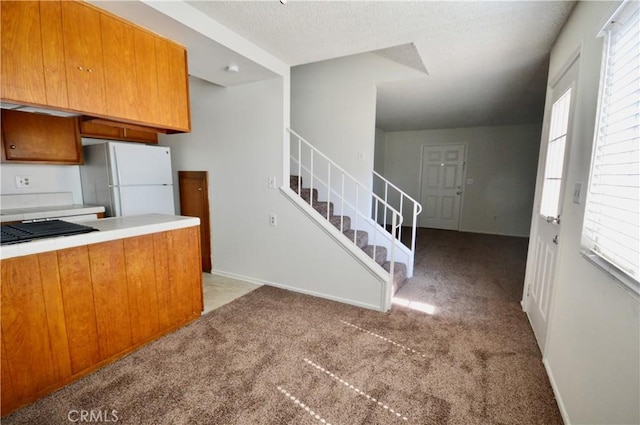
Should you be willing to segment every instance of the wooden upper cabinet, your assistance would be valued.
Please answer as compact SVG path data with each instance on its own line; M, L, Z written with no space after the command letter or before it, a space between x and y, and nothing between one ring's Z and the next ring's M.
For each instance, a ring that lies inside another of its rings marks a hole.
M160 111L158 102L159 98L158 91L158 75L156 53L156 36L136 28L134 31L134 43L136 62L137 91L136 96L140 116L145 118L145 121L161 126L163 122L163 118Z
M142 118L137 110L138 104L135 48L134 37L134 28L120 20L101 13L102 47L103 55L106 59L104 63L107 109L107 115L138 121Z
M1 0L1 98L5 102L41 106L75 112L83 115L147 127L152 131L165 132L181 132L190 131L189 101L186 50L181 46L82 1L23 1Z
M0 82L1 96L3 100L45 105L46 101L45 81L43 71L42 38L40 24L40 3L36 1L0 1L1 25L0 37L1 47L1 69Z
M158 136L155 132L116 126L117 122L111 125L95 123L88 121L80 121L80 135L83 137L88 137L101 139L127 141L147 143L154 144L158 144Z
M66 73L64 56L60 53L64 51L64 45L62 25L62 13L61 2L57 0L50 0L48 1L40 2L40 7L42 42L44 70L44 75L46 90L46 104L51 107L62 108L69 108L67 78Z
M107 115L101 29L101 13L95 9L76 1L62 1L62 24L64 44L64 53L68 90L69 108L89 114L93 113Z
M81 142L78 130L77 118L66 118L32 113L7 110L2 110L1 115L3 161L64 164L82 164L83 160Z
M156 53L158 76L158 106L162 120L169 126L173 128L185 131L190 131L190 118L189 107L187 66L186 51L178 45L162 39L156 38Z

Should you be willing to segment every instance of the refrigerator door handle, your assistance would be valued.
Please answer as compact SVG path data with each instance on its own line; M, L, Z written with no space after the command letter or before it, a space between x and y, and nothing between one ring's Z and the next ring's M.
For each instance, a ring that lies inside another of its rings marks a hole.
M111 187L111 191L113 202L114 211L113 212L113 216L117 217L122 216L122 200L121 187L117 186L109 186Z
M117 153L114 148L111 153L112 153L113 157L113 163L117 180L116 184L113 186L120 186L122 183L120 171L120 167L118 165L118 157Z
M117 192L117 196L118 198L116 203L116 207L115 216L122 216L122 197L120 188L117 186L121 185L122 179L121 181L120 169L118 165L118 157L117 153L114 148L112 152L113 156L113 162L116 174L117 180L117 185L114 185L114 187Z

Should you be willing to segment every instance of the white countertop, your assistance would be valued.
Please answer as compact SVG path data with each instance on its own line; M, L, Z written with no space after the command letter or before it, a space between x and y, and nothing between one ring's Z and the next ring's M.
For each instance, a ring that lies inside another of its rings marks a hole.
M24 208L18 208L4 209L0 210L0 223L51 218L103 213L105 212L105 206L71 204L73 205L43 206Z
M100 231L76 235L47 238L32 241L0 246L0 259L4 259L52 251L86 245L148 234L195 226L200 224L199 218L194 217L176 216L157 214L148 214L139 216L115 217L83 222L82 225L92 227Z

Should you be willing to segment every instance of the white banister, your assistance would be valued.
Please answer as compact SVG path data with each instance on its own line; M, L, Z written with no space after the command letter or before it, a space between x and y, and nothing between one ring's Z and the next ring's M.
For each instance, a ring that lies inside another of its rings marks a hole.
M390 297L393 282L394 264L396 260L395 240L403 221L402 213L388 203L388 199L383 199L370 189L363 185L353 176L312 145L301 136L291 129L286 130L298 139L298 157L290 157L297 163L299 185L298 190L298 196L302 193L300 181L303 172L308 173L310 180L310 203L313 207L313 189L316 185L318 189L326 187L327 191L327 213L319 216L329 221L331 217L330 205L332 199L338 199L340 207L340 232L344 233L344 219L346 208L354 213L352 219L353 238L346 238L356 245L358 238L359 225L368 232L372 232L373 258L375 262L378 241L386 241L389 245L388 258L390 262L388 286L387 290ZM375 215L373 219L370 210L371 202L368 207L362 207L365 211L360 210L362 203L360 197L365 195L375 202ZM327 162L327 176L323 179L320 172L314 173L315 169L322 170L321 163L316 168L314 163L321 159ZM331 177L337 170L341 175L339 192L331 186ZM346 181L350 184L349 188L353 187L355 192L355 201L350 200L345 192ZM385 225L381 226L377 223L380 205L384 208ZM303 145L310 150L309 159L309 164L304 164L304 157L301 153ZM391 214L391 226L390 233L386 227L387 214ZM390 298L386 302L390 302Z
M409 275L412 275L413 264L413 260L415 256L415 251L417 232L417 218L422 210L421 204L373 169L372 173L374 177L380 179L384 184L384 193L385 201L388 201L389 192L389 188L393 189L399 198L397 203L395 205L389 201L389 205L391 205L403 214L405 201L411 205L412 205L411 210L412 217L411 224L411 238L408 244L404 244L410 252L411 258L410 264L408 264L408 269ZM402 233L402 229L399 225L399 230L397 234L393 233L396 240L401 241ZM385 215L383 226L386 227L387 221Z

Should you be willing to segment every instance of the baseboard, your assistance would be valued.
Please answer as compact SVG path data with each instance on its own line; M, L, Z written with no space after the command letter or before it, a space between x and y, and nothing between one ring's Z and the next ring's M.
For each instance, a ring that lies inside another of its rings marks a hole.
M518 237L525 238L529 238L529 234L515 234L499 232L494 232L477 230L469 229L460 229L459 231L461 232L474 233L501 236Z
M563 400L561 396L555 380L550 366L547 359L545 357L542 361L549 379L554 395L564 423L567 425L571 424L568 413L564 405Z
M380 305L364 303L352 300L320 293L290 286L283 284L255 278L217 269L212 271L212 274L220 275L221 276L236 279L259 285L271 286L303 294L330 300L376 311L383 311Z

